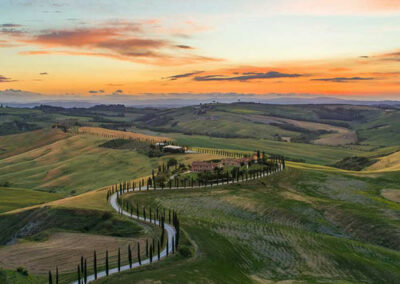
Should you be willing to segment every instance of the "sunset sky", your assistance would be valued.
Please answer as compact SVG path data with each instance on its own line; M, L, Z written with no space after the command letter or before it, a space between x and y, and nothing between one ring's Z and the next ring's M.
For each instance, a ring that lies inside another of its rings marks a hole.
M173 0L164 1L142 0L68 0L62 1L40 0L1 0L0 5L0 90L16 89L47 94L78 94L82 95L164 93L187 93L228 92L262 94L273 93L297 93L375 97L400 99L400 0L215 0L211 1Z

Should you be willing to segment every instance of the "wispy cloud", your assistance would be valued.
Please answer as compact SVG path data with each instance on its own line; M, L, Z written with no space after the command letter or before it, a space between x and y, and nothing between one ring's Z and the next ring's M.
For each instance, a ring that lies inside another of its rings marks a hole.
M163 78L163 79L176 80L182 78L191 77L198 74L205 72L203 71L196 71L192 72L181 74L174 75Z
M48 73L46 72L42 72L38 74L42 75L48 75Z
M6 77L2 75L0 75L0 83L14 82L17 81L10 78Z
M376 78L370 77L336 77L332 78L321 78L311 79L311 81L323 81L340 83L344 83L354 81L364 81L373 80Z
M235 76L211 75L199 76L194 77L193 80L198 81L245 81L261 79L287 78L294 78L304 76L301 74L295 74L283 73L274 71L270 71L268 72L263 73L253 72L246 72L241 74L243 75Z
M104 90L100 89L101 90L89 90L88 92L91 94L104 93Z
M18 28L22 27L22 25L10 23L6 23L4 24L0 24L0 27L3 28Z

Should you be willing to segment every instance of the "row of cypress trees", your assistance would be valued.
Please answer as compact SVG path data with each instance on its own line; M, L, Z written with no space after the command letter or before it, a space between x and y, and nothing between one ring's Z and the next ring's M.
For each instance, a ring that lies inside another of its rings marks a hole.
M164 183L160 185L160 189L171 188L177 188L181 187L183 188L192 187L211 186L231 182L238 182L241 180L255 179L264 175L272 173L280 169L285 169L285 159L281 156L274 156L270 163L264 164L266 165L261 164L261 168L248 171L232 171L231 173L227 172L224 174L217 173L218 177L211 180L206 179L204 180L185 179L180 179L176 176L173 180L169 179L166 185ZM137 183L133 182L130 183L126 182L111 186L107 193L107 201L111 195L116 192L120 195L127 192L133 188L137 188L140 190L146 186L147 191L152 187L157 190L157 186L155 182L155 174L153 170L152 175L153 176L148 178L147 183L142 180Z

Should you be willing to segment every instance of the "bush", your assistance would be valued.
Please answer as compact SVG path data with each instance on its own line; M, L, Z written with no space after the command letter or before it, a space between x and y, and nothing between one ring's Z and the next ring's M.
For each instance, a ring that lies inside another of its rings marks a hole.
M16 270L17 272L25 276L28 276L29 274L27 270L26 269L22 267L18 267Z
M178 161L174 158L170 158L167 162L167 166L171 167L177 165L178 163Z
M12 184L8 181L6 181L2 183L1 182L0 186L5 187L10 187L11 185Z
M190 257L194 255L194 251L193 251L192 247L185 245L181 245L179 248L178 252L184 257Z
M347 157L333 165L335 167L346 170L350 170L359 171L373 164L375 162L365 157Z

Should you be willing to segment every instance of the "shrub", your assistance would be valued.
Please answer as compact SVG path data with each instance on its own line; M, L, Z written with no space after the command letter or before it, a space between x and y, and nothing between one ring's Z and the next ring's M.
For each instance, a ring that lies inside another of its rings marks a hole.
M181 245L179 248L178 252L184 257L190 257L194 255L194 251L193 251L192 247L191 247L187 245Z
M17 272L25 276L28 276L29 274L27 270L26 269L22 267L18 267L16 270Z

